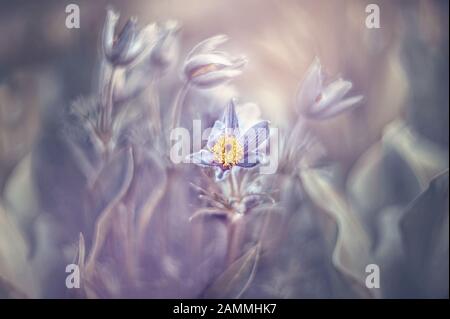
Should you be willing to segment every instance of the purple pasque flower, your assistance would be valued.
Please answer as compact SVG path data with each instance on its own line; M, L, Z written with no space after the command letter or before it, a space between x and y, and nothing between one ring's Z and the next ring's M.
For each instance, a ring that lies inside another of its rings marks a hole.
M297 105L301 113L308 118L317 119L325 119L330 118L359 105L363 98L362 95L344 98L353 86L351 82L340 78L324 87L322 69L319 59L316 57L307 71L297 95Z
M174 20L169 20L159 26L158 35L158 39L151 53L151 62L161 70L167 70L170 65L176 61L178 53L178 49L179 33L181 29L181 26L179 22Z
M242 73L242 69L246 64L248 60L244 57L234 57L225 52L216 50L217 46L227 41L228 37L224 35L217 35L201 42L194 47L187 56L184 65L184 75L187 81L197 87L202 88L209 88L224 84Z
M112 64L116 66L126 66L132 63L145 52L148 51L157 39L157 28L155 24L151 24L139 30L137 27L137 18L130 18L122 29L119 34L115 35L116 26L119 19L119 14L112 9L108 8L102 36L102 45L104 54L107 60Z
M212 128L205 148L195 153L189 155L189 162L204 167L213 167L216 171L216 180L223 180L233 167L247 168L251 168L256 166L264 161L264 155L261 151L261 147L265 144L269 136L269 121L261 121L255 124L242 134L239 128L239 121L236 112L234 99L231 99L225 110L221 120L217 120Z

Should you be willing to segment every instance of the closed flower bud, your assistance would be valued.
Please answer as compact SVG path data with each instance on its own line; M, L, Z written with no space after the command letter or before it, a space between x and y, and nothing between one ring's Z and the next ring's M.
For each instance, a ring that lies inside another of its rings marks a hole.
M242 73L242 69L247 62L246 57L233 57L224 52L218 51L215 50L218 45L226 41L227 37L223 35L219 35L208 39L199 44L189 53L184 66L184 74L188 82L200 88L209 88L224 84Z
M154 47L151 54L151 63L155 66L161 71L168 69L173 62L176 61L178 54L178 37L180 29L180 25L177 21L169 20L164 25L160 26L158 38Z
M325 119L333 117L358 105L363 98L361 95L343 99L352 87L352 83L349 81L341 79L336 80L324 87L323 84L323 77L320 62L318 58L315 58L308 70L302 83L297 96L297 101L298 107L301 113L308 118L321 119Z
M107 60L112 64L116 66L126 66L131 64L137 60L142 54L150 48L150 44L154 42L156 31L155 25L149 25L140 30L137 30L137 20L134 18L129 19L119 34L115 37L115 30L120 15L111 9L108 9L102 37L103 52Z

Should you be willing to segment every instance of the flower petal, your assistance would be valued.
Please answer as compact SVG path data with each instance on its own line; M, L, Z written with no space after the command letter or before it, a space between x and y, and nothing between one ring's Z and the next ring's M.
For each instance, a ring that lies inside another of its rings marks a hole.
M316 114L312 114L311 117L314 117L320 119L327 119L338 115L351 109L360 105L359 103L363 100L363 96L359 95L342 100L339 102L326 108L324 111Z
M170 64L176 61L178 53L178 34L181 28L180 23L174 20L170 20L160 26L159 31L158 39L151 54L151 56L153 63L163 69L167 69Z
M258 165L262 162L263 158L262 154L258 152L250 152L246 154L245 154L242 160L238 163L236 165L243 168L250 168L254 167Z
M235 100L233 99L232 98L226 107L222 118L222 122L223 122L225 126L225 130L226 130L231 134L236 135L238 134L239 126L238 119L235 108Z
M196 76L191 79L191 83L198 87L203 88L210 88L225 84L233 78L241 74L243 72L238 69L230 69L228 68L217 71L208 72L201 75Z
M328 85L318 97L318 99L315 103L311 105L310 110L309 108L308 113L318 113L324 111L329 105L334 104L340 101L348 92L352 87L352 82L340 79L335 81Z
M137 22L136 18L130 18L125 25L119 34L116 41L113 45L112 55L110 57L111 61L116 61L121 64L126 64L128 61L125 60L131 60L129 56L128 57L129 50L134 42L136 34L136 26Z
M239 138L239 142L244 146L244 154L249 153L261 147L265 141L269 138L269 121L260 121L251 127Z
M200 54L186 60L184 68L185 75L189 78L195 77L195 73L201 73L202 68L206 68L214 66L217 68L213 70L221 69L228 66L232 66L233 62L228 56L221 54L216 54L210 53L208 54Z
M323 78L321 69L321 65L319 60L316 56L308 69L304 78L300 86L297 96L297 104L300 112L305 113L311 106L316 98L322 90L323 82Z
M140 30L132 44L129 49L128 54L131 55L136 56L145 50L148 51L153 48L156 43L158 36L158 30L157 26L155 23L148 25L141 30Z
M231 59L232 64L231 68L236 69L241 69L246 66L247 62L248 64L248 59L244 56L240 56Z
M214 50L220 45L225 42L229 40L228 36L224 35L225 34L221 34L206 39L197 44L187 55L187 59L189 59L194 55L206 52L210 52Z
M223 122L219 121L215 121L208 138L207 145L206 145L208 149L212 149L212 148L215 144L217 140L224 132L225 126Z
M108 56L112 54L112 50L114 41L114 36L115 28L117 24L120 15L111 8L108 8L107 11L105 22L102 35L102 41L104 53Z
M214 155L210 152L206 150L200 150L200 151L189 155L186 159L187 163L191 163L204 167L217 166L214 162Z

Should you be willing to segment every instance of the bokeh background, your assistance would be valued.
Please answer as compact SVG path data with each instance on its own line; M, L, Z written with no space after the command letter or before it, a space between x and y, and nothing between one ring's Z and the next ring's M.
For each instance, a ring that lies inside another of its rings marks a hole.
M296 116L295 95L302 77L315 56L319 56L326 73L332 79L341 76L354 82L353 91L366 96L363 105L350 113L325 121L308 121L307 125L325 147L329 161L334 163L334 185L357 213L372 239L372 247L391 246L381 240L396 232L388 227L394 223L387 217L381 221L375 215L397 216L392 211L406 207L427 188L432 179L448 169L449 123L449 99L448 46L449 10L447 1L364 1L234 0L76 1L10 1L0 0L0 190L2 207L15 207L10 201L19 201L29 195L26 190L14 185L15 172L26 157L43 143L42 138L51 132L54 116L79 96L91 94L95 86L98 67L99 41L107 5L111 4L125 17L136 15L142 24L176 18L182 24L180 57L202 39L220 33L229 35L231 40L227 47L231 52L244 52L250 61L244 74L233 82L242 100L256 102L264 115L276 126L283 126ZM417 259L431 258L446 277L447 286L440 286L430 272L424 275L425 285L401 285L385 292L383 297L448 297L448 212L438 224L446 225L447 239L441 239L439 253ZM316 277L325 282L318 288L312 283L283 291L282 297L332 297L349 296L321 274ZM374 2L379 5L381 12L381 29L366 29L366 5ZM65 28L65 6L74 2L80 6L80 29ZM312 234L313 238L299 236L306 248L301 250L304 254L315 244L308 244L308 240L335 240L334 224ZM0 230L0 273L11 265L1 253L8 251L9 240L3 238ZM440 201L427 202L424 209L430 213L437 209L434 205L448 205L448 178L447 174L447 196ZM390 158L398 147L407 159L404 165ZM249 296L264 297L278 295L258 293L262 287L256 286ZM408 129L407 137L399 137L391 132L403 131ZM180 67L174 67L171 79L177 78ZM418 226L415 236L429 232ZM307 218L301 227L310 227ZM317 223L328 225L327 218ZM402 169L410 164L414 168ZM348 270L352 266L344 261Z
M176 19L183 23L182 42L185 51L200 40L218 33L228 34L233 40L230 45L245 53L250 60L247 71L236 83L245 99L257 102L273 121L282 122L294 112L295 94L299 82L314 56L318 55L330 76L341 75L352 80L356 90L366 96L366 105L350 115L314 127L323 138L336 158L349 165L380 136L383 126L396 117L418 117L419 126L425 135L443 145L448 145L448 109L446 87L448 80L446 60L448 56L448 7L445 1L379 1L381 12L381 29L368 29L365 25L367 1L188 1L157 1L79 1L81 17L81 28L69 30L64 26L66 1L1 1L1 18L0 69L2 110L1 185L4 185L6 177L19 158L29 151L42 124L42 118L78 96L91 92L99 49L99 33L101 29L106 5L111 4L121 12L123 17L134 15L143 23ZM411 91L420 86L437 100L434 104L411 106Z

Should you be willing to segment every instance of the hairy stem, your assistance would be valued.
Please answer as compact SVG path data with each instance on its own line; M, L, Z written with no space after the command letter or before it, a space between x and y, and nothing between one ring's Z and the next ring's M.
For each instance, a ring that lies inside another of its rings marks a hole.
M241 222L231 221L228 225L228 241L226 259L226 264L227 266L231 265L236 258L239 252L240 237L242 229L241 228Z
M150 220L154 214L155 210L162 199L167 192L170 183L172 172L168 171L167 174L161 183L155 191L150 200L148 201L143 209L142 213L139 218L137 228L137 232L138 236L137 237L138 247L143 247L145 239L145 234L149 225Z
M112 124L112 120L113 100L114 88L117 76L117 69L113 66L111 73L110 81L109 81L106 94L106 101L104 101L104 108L102 113L100 127L101 125L101 131L104 133L108 133L111 125Z
M153 131L156 136L160 131L161 133L161 120L160 101L159 96L157 88L157 81L153 79L151 86L150 92L151 96L151 110L153 126Z
M190 87L189 82L185 82L182 87L179 91L176 98L172 111L171 122L170 128L171 130L179 126L180 119L182 108L184 104L185 99Z

